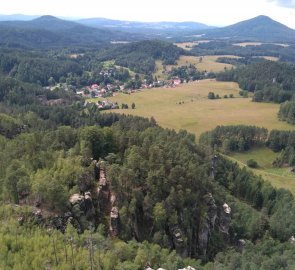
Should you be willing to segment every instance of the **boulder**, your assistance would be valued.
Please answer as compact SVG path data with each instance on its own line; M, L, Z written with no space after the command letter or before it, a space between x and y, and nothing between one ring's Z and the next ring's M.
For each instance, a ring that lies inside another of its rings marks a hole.
M72 205L79 203L83 200L84 200L84 196L81 195L77 193L75 194L73 194L70 198L69 200Z

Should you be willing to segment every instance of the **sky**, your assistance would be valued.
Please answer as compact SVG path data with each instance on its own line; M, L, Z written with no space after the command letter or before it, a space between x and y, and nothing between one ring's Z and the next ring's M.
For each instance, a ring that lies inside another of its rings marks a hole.
M295 29L295 0L202 0L139 0L43 0L0 0L0 14L7 14L46 15L83 18L100 17L122 20L135 21L190 21L201 22L213 26L223 26L231 24L260 15L266 15L290 27Z

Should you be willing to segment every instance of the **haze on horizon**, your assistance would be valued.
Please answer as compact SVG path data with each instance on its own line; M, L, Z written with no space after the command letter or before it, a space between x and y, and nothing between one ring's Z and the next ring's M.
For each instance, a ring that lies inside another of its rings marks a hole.
M292 28L295 28L295 0L250 0L246 1L230 0L208 0L204 1L196 0L184 0L180 1L156 0L143 1L125 0L114 0L104 1L86 0L82 1L72 0L42 0L4 0L1 4L1 14L50 15L61 17L89 18L100 17L112 19L134 21L144 21L148 22L157 21L192 21L204 23L213 26L223 26L231 24L260 15L266 15Z

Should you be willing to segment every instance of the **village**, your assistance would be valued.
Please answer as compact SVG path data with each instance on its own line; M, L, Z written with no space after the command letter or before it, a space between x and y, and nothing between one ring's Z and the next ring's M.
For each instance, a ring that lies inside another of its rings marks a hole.
M59 83L52 86L43 87L48 90L56 91L61 89L67 91L74 91L77 95L86 99L86 104L88 103L87 99L93 99L97 98L99 100L95 103L100 110L119 109L119 105L108 100L108 97L112 97L119 93L130 94L141 91L145 89L149 89L162 87L167 88L174 88L178 86L183 83L186 83L192 81L183 80L178 77L174 77L169 80L163 80L155 78L156 79L152 82L146 79L141 80L137 75L137 79L126 82L123 82L119 80L114 80L113 83L95 83L85 86L80 87L65 83ZM44 97L39 97L43 104L51 105L56 104L55 100L51 101L47 101ZM103 71L99 74L106 78L111 77L112 75L111 71ZM127 108L126 106L122 106L122 108ZM135 84L131 83L135 81ZM60 100L56 103L60 103Z

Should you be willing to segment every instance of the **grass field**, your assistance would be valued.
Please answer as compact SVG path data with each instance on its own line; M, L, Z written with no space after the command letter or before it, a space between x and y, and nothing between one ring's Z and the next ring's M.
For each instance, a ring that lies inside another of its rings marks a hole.
M254 149L246 152L240 153L234 153L230 155L230 159L238 162L242 166L246 166L247 160L252 159L256 160L258 162L259 168L253 169L248 168L256 174L261 175L264 179L268 181L274 186L278 188L282 188L289 189L295 196L295 175L290 172L290 168L273 168L272 163L278 154L267 148L263 146L263 148Z
M169 71L174 67L186 66L193 65L199 70L201 71L214 72L218 72L222 71L226 68L229 69L233 67L233 65L229 64L220 63L216 62L217 59L221 57L236 58L238 58L238 56L228 55L220 55L218 56L202 56L202 60L200 62L200 57L192 56L180 56L179 60L177 61L177 65L170 65L166 66L167 71ZM167 79L167 75L163 73L164 69L163 64L162 66L162 61L158 60L156 62L156 71L153 75L153 76L157 76L157 78L163 79Z
M277 61L280 59L278 57L268 56L260 56L256 58L263 58L270 61Z
M198 45L202 43L207 43L211 41L209 40L201 40L197 41L189 42L179 43L175 43L173 44L183 49L187 50L191 50L193 46L194 46Z
M232 65L228 64L220 63L216 62L217 59L221 57L237 58L236 56L228 55L221 55L219 56L203 56L202 59L201 63L200 61L200 57L190 56L181 56L177 62L179 67L180 66L186 66L191 64L195 65L197 69L201 71L214 72L219 72L224 70L224 68L228 68L229 69L233 67Z
M202 81L185 84L175 88L156 88L135 93L130 95L124 94L118 94L117 96L109 98L110 100L131 105L133 101L136 105L136 109L118 110L114 111L121 113L137 115L145 117L154 117L161 126L178 130L185 129L199 137L201 133L212 129L219 125L232 125L239 124L263 126L269 129L295 129L295 127L277 119L277 113L280 105L267 103L253 103L250 98L240 98L238 94L240 90L236 83L228 82L217 82L214 80L204 80ZM229 99L208 100L207 96L210 91L214 92L222 97L225 95L234 94L235 98Z

